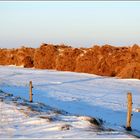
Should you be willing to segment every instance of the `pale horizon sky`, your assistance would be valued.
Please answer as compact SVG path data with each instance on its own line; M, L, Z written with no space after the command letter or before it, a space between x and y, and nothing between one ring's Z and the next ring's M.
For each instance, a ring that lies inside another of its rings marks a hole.
M108 44L118 46L129 46L135 44L140 44L140 2L138 1L83 1L41 1L43 2L37 1L19 1L12 2L8 1L0 2L0 48L15 48L23 46L32 47L39 47L41 43L62 44L69 45L75 47L91 47L96 44L101 45Z

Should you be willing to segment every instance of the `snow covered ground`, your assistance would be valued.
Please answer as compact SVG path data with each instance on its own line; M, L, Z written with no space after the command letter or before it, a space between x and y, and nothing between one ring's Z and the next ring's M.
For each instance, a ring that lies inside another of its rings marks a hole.
M78 138L109 137L134 137L127 134L123 128L126 124L127 100L127 92L132 92L133 96L133 110L132 125L132 129L138 133L140 133L140 112L135 112L135 108L140 108L140 80L134 79L121 79L105 77L89 74L78 73L70 72L61 72L53 70L47 70L27 69L16 67L0 66L0 90L20 97L27 100L29 99L29 81L32 80L34 88L33 89L33 97L34 103L40 102L55 108L66 111L73 115L67 116L63 115L63 117L67 119L68 124L73 126L70 130L64 131L58 130L57 123L65 124L64 118L58 122L54 122L48 123L49 122L41 123L43 118L39 118L35 115L34 117L30 116L27 118L18 110L18 106L4 102L0 102L1 107L2 111L8 115L12 116L16 114L11 110L16 110L17 118L13 117L15 122L18 124L14 127L12 122L12 127L8 124L3 128L7 130L11 130L11 137L48 137L46 138L53 137L60 138L64 137L71 138L71 137ZM111 128L117 131L96 131L90 128L89 122L81 120L78 116L88 116L98 118L103 120L103 126L106 128ZM20 123L20 118L24 118L22 120L26 122L30 122L27 128L26 124ZM22 135L21 131L27 130L28 128L33 131L29 132L25 131ZM73 116L77 125L73 124ZM6 134L1 134L0 136L9 136ZM38 124L34 124L37 120ZM16 134L15 131L21 134ZM38 128L40 130L38 133ZM0 129L3 129L2 126ZM35 135L32 134L35 133Z
M105 137L103 136L110 137L108 136L115 137L117 134L117 137L125 137L127 136L123 133L118 131L114 131L109 129L104 129L104 128L94 124L95 123L90 123L89 119L90 120L94 120L95 119L83 116L74 116L60 110L57 110L48 106L43 105L45 104L35 103L30 103L27 101L20 98L17 98L8 94L1 92L0 97L1 101L0 102L0 138L81 138L79 137L84 138Z

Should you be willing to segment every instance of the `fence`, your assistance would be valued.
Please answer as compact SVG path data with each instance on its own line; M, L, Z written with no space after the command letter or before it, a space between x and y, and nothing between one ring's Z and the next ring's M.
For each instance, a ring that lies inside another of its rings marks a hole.
M132 93L128 92L130 93L127 93L127 112L126 123L126 127L125 127L127 131L132 131L131 125L132 117L132 104L133 106L132 99ZM33 102L33 85L31 80L29 83L29 101L32 102ZM139 107L138 110L137 108L138 112L140 111Z

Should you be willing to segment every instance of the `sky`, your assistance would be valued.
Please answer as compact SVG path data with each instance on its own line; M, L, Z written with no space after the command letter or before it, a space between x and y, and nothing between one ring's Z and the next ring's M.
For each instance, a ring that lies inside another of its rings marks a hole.
M82 1L26 1L11 1L13 2L7 1L1 1L0 4L0 48L15 48L23 46L32 47L39 47L41 43L59 44L63 44L68 45L75 47L91 47L96 44L101 45L108 44L118 46L129 46L135 44L140 44L140 2L138 1Z

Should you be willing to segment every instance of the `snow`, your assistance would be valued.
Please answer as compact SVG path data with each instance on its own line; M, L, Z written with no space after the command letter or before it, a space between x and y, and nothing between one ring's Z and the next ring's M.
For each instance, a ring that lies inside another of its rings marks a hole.
M27 117L18 110L16 106L6 104L2 102L0 102L0 106L3 108L2 111L3 115L0 116L3 116L3 121L1 117L1 123L0 125L4 127L5 128L0 127L0 129L3 131L0 131L0 138L8 138L12 137L21 138L41 138L39 137L48 138L55 138L60 137L60 139L63 135L63 137L67 137L73 135L75 137L80 134L80 132L74 133L76 130L77 132L76 125L78 125L80 129L80 121L77 120L76 124L75 122L75 128L72 128L68 133L65 131L60 131L62 126L64 125L64 122L59 121L61 122L50 123L43 119L35 117ZM87 135L85 132L84 136L86 136L90 134L90 132L87 132ZM71 120L76 118L70 118ZM96 134L92 133L95 134L91 136L93 136ZM6 119L5 117L6 115ZM72 122L71 123L72 125ZM82 131L82 128L81 129Z
M101 128L97 126L90 123L89 120L91 119L90 117L80 116L75 116L68 114L66 116L65 112L58 112L53 108L37 103L30 103L27 101L1 92L0 97L1 101L0 102L0 112L1 110L0 119L0 138L99 138L104 136L109 137L113 137L117 136L118 138L123 137L125 138L130 136L128 136L123 133L118 131L105 130L103 131L104 132L97 130ZM48 119L48 118L52 118L53 119Z
M84 54L88 53L87 52L87 50L83 50Z
M33 132L37 135L34 136L30 133L29 135L26 130L23 136L30 137L37 137L42 136L47 138L52 136L52 133L56 138L67 137L67 138L76 137L86 138L93 137L133 137L125 133L124 126L126 125L127 103L127 93L130 92L133 94L133 108L132 125L132 129L140 132L140 113L135 111L136 109L140 107L140 80L134 79L120 79L116 78L104 77L99 76L90 74L57 71L53 70L46 70L28 69L17 67L0 66L0 89L5 92L13 94L15 96L19 96L25 99L29 100L29 81L32 80L33 84L33 101L43 103L52 107L62 110L66 111L72 114L78 124L74 125L72 122L70 117L63 116L73 127L69 130L65 132L60 132L59 126L57 127L56 123L50 123L46 125L45 123L38 119L29 117L30 121L26 119L27 125L31 127L35 125L37 126L32 128ZM90 131L86 131L88 124L82 121L86 120L82 119L78 120L77 115L82 116L96 117L103 120L105 127L117 130L113 132L108 132L101 131L100 133L89 130ZM14 107L16 111L18 106L10 106L9 108L4 104L10 111L10 107ZM17 119L22 118L21 112L18 112L19 116ZM38 128L41 128L42 131L37 133ZM8 125L7 130L11 127ZM16 125L20 127L20 123ZM61 123L64 123L64 118ZM7 113L10 112L12 113L12 111L5 112ZM13 137L17 137L14 134ZM115 135L112 133L116 133ZM5 136L4 134L1 136Z
M83 57L85 55L82 53L81 52L80 57Z

